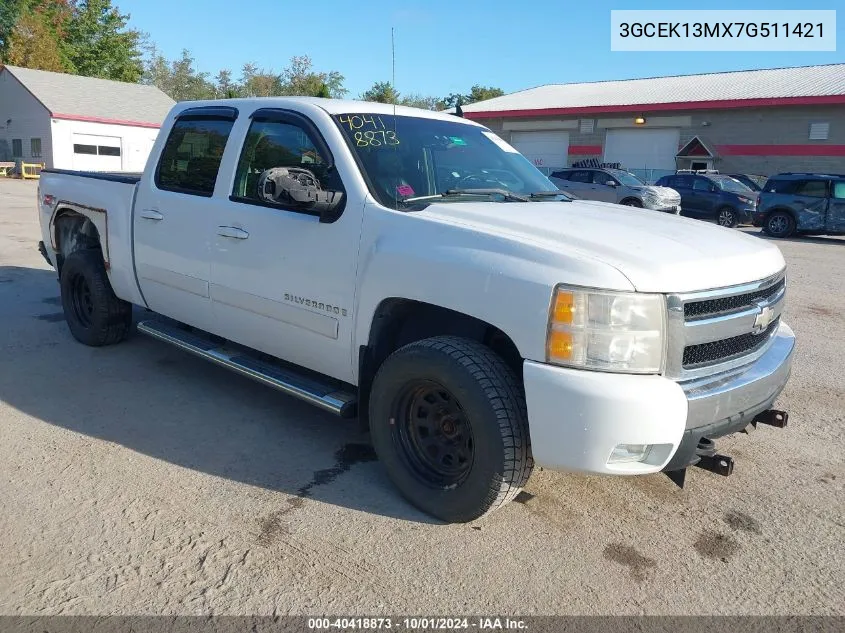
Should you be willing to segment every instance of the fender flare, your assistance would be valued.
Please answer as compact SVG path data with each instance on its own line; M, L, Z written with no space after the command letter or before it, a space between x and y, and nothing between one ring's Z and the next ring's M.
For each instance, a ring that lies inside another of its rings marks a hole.
M97 231L106 270L110 270L110 260L108 238L108 215L107 210L92 207L68 201L60 200L55 206L50 218L49 227L50 245L55 253L59 253L59 237L57 227L57 222L66 212L87 218Z

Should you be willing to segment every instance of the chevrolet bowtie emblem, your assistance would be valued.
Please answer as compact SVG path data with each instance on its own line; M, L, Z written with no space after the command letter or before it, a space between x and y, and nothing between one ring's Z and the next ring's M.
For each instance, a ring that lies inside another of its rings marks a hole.
M766 330L773 320L775 310L766 304L758 303L758 314L756 315L752 330L752 334L759 334L765 330Z

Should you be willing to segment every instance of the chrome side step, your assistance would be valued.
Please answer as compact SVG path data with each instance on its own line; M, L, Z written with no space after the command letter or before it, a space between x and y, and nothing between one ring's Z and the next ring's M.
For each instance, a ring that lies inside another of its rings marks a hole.
M175 322L156 320L148 320L137 323L138 331L222 366L292 396L308 402L343 418L350 418L356 416L357 396L344 389L341 383L329 380L318 380L284 365L266 362L250 355L247 349L230 343L198 330L189 331Z

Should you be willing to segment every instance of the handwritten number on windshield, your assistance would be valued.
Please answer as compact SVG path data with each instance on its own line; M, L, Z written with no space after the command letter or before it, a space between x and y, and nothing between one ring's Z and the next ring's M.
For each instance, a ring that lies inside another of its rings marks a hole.
M366 130L364 131L355 131L354 137L357 147L395 146L401 144L395 133L391 130Z
M339 123L347 125L349 130L352 131L367 129L378 130L383 130L387 129L383 121L380 116L366 115L339 115L337 119Z

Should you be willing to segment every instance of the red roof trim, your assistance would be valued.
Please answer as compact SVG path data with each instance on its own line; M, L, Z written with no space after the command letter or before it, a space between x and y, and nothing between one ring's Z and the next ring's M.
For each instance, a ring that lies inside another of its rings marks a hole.
M154 123L133 121L86 116L71 114L53 113L52 118L57 119L90 122L116 125L120 125L159 129L162 125Z
M515 117L532 117L582 114L617 113L669 111L704 109L727 109L751 107L799 106L804 105L828 105L845 104L845 95L826 95L821 96L762 98L749 99L698 101L625 105L592 106L494 111L464 111L464 116L471 119Z
M602 155L602 145L569 145L568 150L568 155Z
M718 145L717 149L722 155L745 156L845 156L845 145L830 145L785 144L781 145Z

